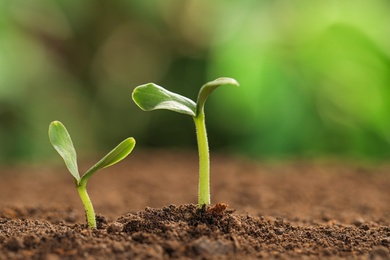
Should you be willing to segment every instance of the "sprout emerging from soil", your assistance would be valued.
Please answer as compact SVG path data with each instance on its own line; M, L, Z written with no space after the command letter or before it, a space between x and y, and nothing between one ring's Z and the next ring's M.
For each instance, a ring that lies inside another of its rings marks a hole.
M87 182L92 175L99 170L115 164L122 160L130 154L135 145L135 139L131 137L126 139L123 141L98 162L94 165L80 177L78 169L76 152L69 134L64 125L58 121L53 121L49 127L49 136L50 142L63 159L69 171L74 178L77 189L80 197L85 209L88 227L91 228L96 228L96 219L93 206L86 189Z
M205 121L204 104L209 95L218 87L224 85L232 85L239 86L239 83L235 79L229 78L219 78L210 82L209 82L202 86L198 94L197 103L185 97L167 90L162 87L152 83L141 85L135 88L132 94L132 97L135 103L144 111L150 111L160 109L164 109L192 116L194 120L196 129L199 155L199 175L198 198L198 206L209 205L210 203L210 170L209 149Z

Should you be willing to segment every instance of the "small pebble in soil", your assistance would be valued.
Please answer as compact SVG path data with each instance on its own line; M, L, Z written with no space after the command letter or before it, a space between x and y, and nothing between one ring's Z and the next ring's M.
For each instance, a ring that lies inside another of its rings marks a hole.
M202 237L197 240L194 243L193 247L197 254L202 255L226 255L229 253L234 251L234 245L232 242L224 241L220 239L213 241L207 238L203 237Z
M351 223L357 227L359 227L364 224L364 220L362 218L358 218L356 219Z
M123 229L123 224L122 224L118 222L114 222L112 223L108 226L107 231L109 233L118 233L122 231Z

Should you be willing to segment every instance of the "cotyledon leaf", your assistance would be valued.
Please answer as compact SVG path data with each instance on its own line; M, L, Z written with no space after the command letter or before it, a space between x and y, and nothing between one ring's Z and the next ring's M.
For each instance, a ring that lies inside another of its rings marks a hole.
M92 176L92 174L99 170L110 166L117 163L127 157L131 152L135 146L135 142L136 143L134 138L130 137L121 142L121 143L112 150L97 163L88 170L82 178L83 182L84 181L88 179Z
M148 111L160 109L164 109L169 110L180 113L189 115L194 117L196 112L196 106L195 102L183 96L169 91L160 86L153 83L149 83L147 84L141 85L135 88L132 94L132 97L135 103L143 110Z
M61 122L57 121L53 121L49 126L49 138L51 143L55 149L60 155L63 159L68 169L77 182L79 184L80 178L77 163L77 155L70 136L66 128Z
M218 87L224 85L232 85L239 86L239 84L236 80L232 78L223 77L217 79L213 81L211 81L203 85L200 90L198 95L196 111L196 116L198 116L200 112L204 109L204 105L206 100L211 93Z

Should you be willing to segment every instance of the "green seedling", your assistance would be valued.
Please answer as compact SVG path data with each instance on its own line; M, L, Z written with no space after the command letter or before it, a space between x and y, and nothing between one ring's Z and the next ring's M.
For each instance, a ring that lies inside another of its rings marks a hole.
M58 121L53 121L49 127L49 136L50 142L63 159L69 171L74 178L77 189L85 210L87 222L89 228L96 228L96 219L93 206L86 189L87 182L92 175L99 170L115 164L124 159L133 149L135 145L135 141L134 138L128 138L123 141L98 162L94 165L80 177L79 171L78 169L76 152L69 134L64 125Z
M160 109L164 109L192 116L195 123L197 137L199 157L199 174L198 197L198 206L209 205L210 203L210 170L209 149L205 121L204 104L209 95L218 87L224 85L232 85L239 86L239 83L235 79L229 78L219 78L210 82L209 82L202 86L198 94L198 98L196 103L190 99L167 90L162 87L152 83L141 85L135 88L132 94L132 97L135 103L144 111L150 111Z

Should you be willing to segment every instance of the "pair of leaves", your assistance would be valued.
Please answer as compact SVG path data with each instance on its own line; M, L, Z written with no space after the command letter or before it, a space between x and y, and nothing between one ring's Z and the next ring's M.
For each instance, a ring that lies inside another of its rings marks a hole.
M63 159L68 169L76 181L78 186L82 180L87 180L94 173L99 170L110 166L122 160L129 155L135 146L135 142L134 138L128 138L123 141L105 156L97 163L93 166L81 177L80 176L77 164L77 155L70 136L67 130L63 124L59 121L55 121L50 124L49 129L49 139L53 146L57 151Z
M219 78L203 85L199 92L198 96L197 103L185 97L167 90L153 83L149 83L144 85L138 86L133 92L132 96L135 103L143 110L148 111L159 109L165 109L196 117L203 111L205 102L209 95L218 87L224 85L232 85L239 86L238 82L234 79L230 78ZM78 186L82 180L87 181L92 174L99 170L110 166L124 159L133 149L135 145L134 137L126 139L111 151L97 163L93 166L81 177L77 165L77 155L70 136L64 125L58 121L53 121L49 127L49 138L53 146L63 159L68 169L76 181Z
M143 110L148 111L160 109L164 109L196 117L203 111L205 102L208 96L218 87L224 85L232 85L239 86L239 83L235 79L229 78L219 78L210 82L209 82L202 86L199 92L197 102L195 102L185 97L167 90L153 83L150 83L136 87L133 92L132 97L135 103Z

